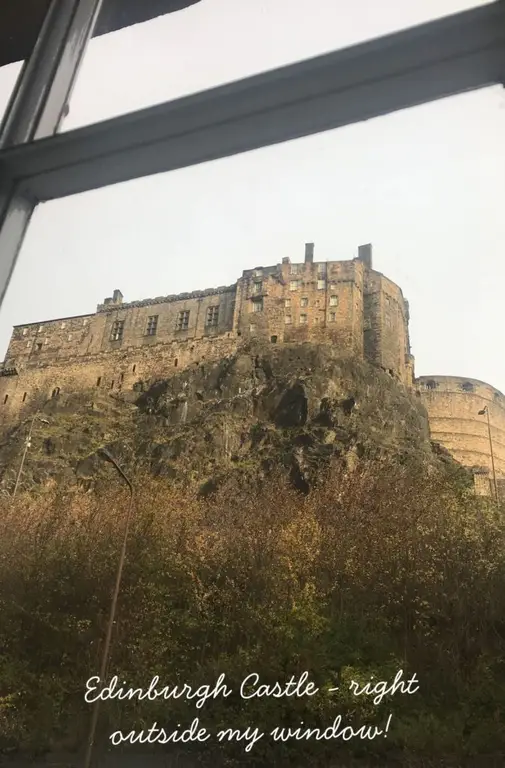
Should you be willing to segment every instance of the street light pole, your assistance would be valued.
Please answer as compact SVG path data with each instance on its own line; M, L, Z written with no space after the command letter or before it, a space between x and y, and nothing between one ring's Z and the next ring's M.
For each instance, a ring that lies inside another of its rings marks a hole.
M134 494L133 485L129 479L116 461L106 449L100 449L99 452L103 454L107 460L111 462L128 486L130 493L130 498L128 510L125 521L123 540L112 599L104 646L102 656L100 670L100 681L104 679L106 674L111 642L113 628L125 559L130 522L133 509ZM100 698L97 698L94 704L91 721L86 754L84 764L84 768L90 768L93 750L96 729L98 721Z
M477 413L480 415L486 415L487 417L488 435L490 447L490 451L492 467L493 481L494 491L497 504L499 501L497 485L495 467L493 445L492 440L489 410L486 405L482 410Z
M12 498L15 498L18 488L26 457L28 449L31 444L31 437L33 429L34 423L38 416L38 411L33 417L31 423L29 431L25 441L25 445L17 475L15 486L13 491Z

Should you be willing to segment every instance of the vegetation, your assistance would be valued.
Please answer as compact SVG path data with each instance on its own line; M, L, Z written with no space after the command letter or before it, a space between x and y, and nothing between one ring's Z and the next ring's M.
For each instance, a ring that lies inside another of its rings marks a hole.
M100 737L104 742L113 731L148 728L155 722L169 731L198 717L208 731L255 726L266 733L279 726L329 727L339 713L346 724L383 724L393 714L388 734L370 741L258 741L248 754L242 745L212 743L229 765L337 766L359 757L381 765L464 765L464 759L479 756L485 766L505 748L505 521L502 511L462 489L448 475L409 461L403 465L384 462L361 464L350 474L336 468L307 495L299 494L274 475L257 488L230 484L208 499L148 477L135 477L136 499L107 680L116 675L129 686L146 688L156 674L161 686L213 684L222 672L235 692L248 674L256 671L264 683L286 680L307 670L321 692L315 697L242 699L237 694L208 701L201 710L186 701L104 701L100 715ZM78 748L86 737L91 707L84 702L85 683L98 670L129 497L113 476L107 489L93 493L55 488L5 501L0 524L0 751ZM348 681L392 680L399 668L420 681L415 695L395 695L374 707L370 697L350 695ZM206 743L204 757L213 766L218 759Z

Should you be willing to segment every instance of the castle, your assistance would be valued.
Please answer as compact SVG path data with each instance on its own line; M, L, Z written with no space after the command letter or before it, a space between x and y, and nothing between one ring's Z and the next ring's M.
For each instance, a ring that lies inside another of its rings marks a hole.
M98 307L94 314L58 319L15 327L0 374L0 424L5 428L30 415L60 392L76 392L99 388L114 392L132 388L140 380L165 377L169 372L232 354L245 341L257 337L272 343L330 342L348 355L363 359L383 369L402 386L417 393L428 411L432 439L446 447L462 465L473 468L478 492L488 495L505 486L505 396L485 383L448 377L415 377L409 337L409 307L399 287L372 267L372 245L362 245L353 260L314 262L314 243L307 243L303 263L292 263L288 257L275 266L246 270L233 286L125 303L118 289Z

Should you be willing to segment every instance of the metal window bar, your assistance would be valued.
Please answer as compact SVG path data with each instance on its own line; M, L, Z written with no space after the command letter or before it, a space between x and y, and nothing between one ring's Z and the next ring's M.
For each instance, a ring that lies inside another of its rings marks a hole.
M3 300L32 211L37 202L54 199L153 174L161 173L307 136L457 94L505 82L505 0L480 7L335 52L60 135L55 135L102 0L54 0L50 12L59 32L52 32L54 25L45 24L31 60L23 75L26 98L13 103L5 125L18 127L7 131L8 139L0 153L0 307ZM35 99L38 82L43 95ZM74 12L64 20L70 6Z

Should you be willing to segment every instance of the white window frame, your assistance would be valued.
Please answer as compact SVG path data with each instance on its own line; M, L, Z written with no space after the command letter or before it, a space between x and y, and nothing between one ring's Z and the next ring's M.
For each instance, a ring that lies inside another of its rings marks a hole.
M102 0L69 0L52 3L32 54L22 71L0 130L0 309L8 287L31 216L37 204L159 173L179 169L338 128L447 97L505 82L505 0L491 3L337 51L62 134L57 132L78 70L97 19Z

